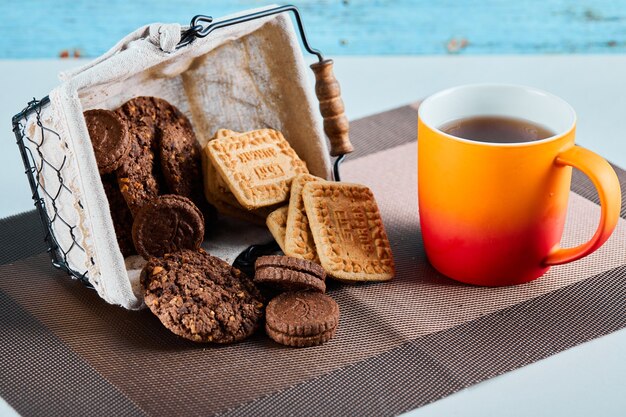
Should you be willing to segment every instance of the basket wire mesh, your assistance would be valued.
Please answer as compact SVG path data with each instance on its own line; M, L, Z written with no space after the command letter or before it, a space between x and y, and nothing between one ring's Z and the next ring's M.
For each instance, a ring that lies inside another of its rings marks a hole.
M40 100L34 99L28 103L25 109L12 118L13 129L24 165L26 174L31 188L33 200L44 230L44 237L53 265L80 280L86 285L91 287L88 278L88 271L77 271L69 266L68 258L71 251L77 250L85 252L84 248L79 244L75 233L76 225L70 223L59 211L57 201L63 193L73 194L72 190L65 185L62 170L67 160L67 156L64 156L60 164L55 164L46 158L42 149L45 141L52 140L61 141L61 137L56 131L45 125L41 117L43 108L51 103L48 96ZM52 170L56 174L59 186L51 188L46 186L43 180L43 169ZM35 123L40 135L40 140L29 136L25 130L30 117L35 117ZM55 236L55 230L65 229L71 238L71 244L63 246ZM78 200L79 207L83 208L82 203ZM94 263L93 257L89 262Z

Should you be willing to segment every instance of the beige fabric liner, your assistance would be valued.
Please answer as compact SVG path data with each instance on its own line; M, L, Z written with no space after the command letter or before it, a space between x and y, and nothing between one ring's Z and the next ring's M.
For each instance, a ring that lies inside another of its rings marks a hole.
M118 247L109 243L116 240L113 226L82 111L94 108L115 109L133 96L154 95L165 99L175 105L190 118L199 139L202 143L218 129L226 127L240 131L269 127L280 130L315 176L330 177L330 161L317 101L310 83L312 73L307 68L291 18L286 12L222 28L179 49L173 49L181 30L177 24L153 24L134 31L103 56L80 68L63 74L64 82L50 92L50 105L44 107L45 130L37 127L37 117L31 115L26 122L26 131L30 139L23 142L30 148L41 186L40 190L56 238L69 266L80 274L87 273L86 278L107 302L131 309L140 308L142 301L132 291L130 280ZM222 242L223 251L231 257L248 247L235 240Z
M292 349L278 346L262 335L240 344L228 347L197 345L180 340L164 329L148 311L133 312L105 304L96 294L59 273L57 279L48 279L50 272L48 257L43 254L0 268L0 287L32 313L111 382L149 413L168 414L183 409L190 413L214 412L238 405L243 401L264 395L389 350L416 337L454 326L548 292L626 263L626 222L621 218L614 236L596 253L582 261L554 268L545 276L531 283L515 287L485 288L467 286L439 276L425 261L418 229L416 189L416 143L411 143L345 163L343 167L344 180L369 184L377 197L389 233L398 267L398 275L393 282L358 286L331 285L331 295L339 302L342 314L338 334L330 343L313 349ZM571 245L581 242L593 233L599 214L598 206L572 193L564 244Z

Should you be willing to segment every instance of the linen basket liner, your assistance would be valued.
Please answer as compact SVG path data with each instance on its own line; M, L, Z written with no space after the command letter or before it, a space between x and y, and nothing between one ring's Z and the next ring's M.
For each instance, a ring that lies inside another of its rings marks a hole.
M41 128L33 114L26 122L24 134L44 191L43 197L56 239L67 254L68 265L79 273L86 272L87 279L107 302L131 309L140 308L142 301L139 293L134 293L129 275L118 247L110 214L82 112L94 108L115 109L133 96L152 95L166 99L189 117L200 142L205 143L219 127L242 131L271 127L281 131L314 175L330 178L330 162L326 140L321 128L321 119L307 68L289 14L279 14L223 28L180 49L174 49L180 38L181 28L178 24L154 24L143 27L130 34L101 57L81 68L61 74L62 83L50 93L50 104L42 109L40 118L45 128ZM246 234L215 232L215 242L207 241L208 249L229 261L252 243L264 243L272 238L263 227L249 227ZM263 8L241 12L236 15L258 12ZM241 225L231 223L227 226L241 230Z

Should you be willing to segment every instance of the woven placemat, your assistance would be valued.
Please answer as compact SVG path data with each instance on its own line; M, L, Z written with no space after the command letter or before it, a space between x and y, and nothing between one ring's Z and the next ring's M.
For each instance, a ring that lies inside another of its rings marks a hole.
M427 404L472 384L525 365L626 326L626 220L621 219L614 236L596 253L578 262L551 269L547 275L526 285L502 288L482 288L459 284L438 274L426 262L418 227L416 165L416 107L408 106L352 122L352 137L357 150L342 167L343 180L369 184L376 194L396 258L398 275L392 282L357 286L333 284L328 291L339 302L342 314L338 335L330 342L317 348L295 349L278 346L261 333L238 345L216 347L189 343L169 333L148 311L132 312L104 303L97 294L52 268L42 243L42 234L34 211L0 221L0 396L23 415L312 415L393 415ZM564 245L585 241L593 232L599 215L596 193L585 176L574 174ZM626 172L616 167L625 190Z

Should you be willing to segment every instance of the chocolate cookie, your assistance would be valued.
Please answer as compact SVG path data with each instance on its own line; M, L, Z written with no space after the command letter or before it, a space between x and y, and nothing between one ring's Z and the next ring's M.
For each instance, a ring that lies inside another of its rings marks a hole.
M140 274L145 303L167 328L174 333L187 339L199 342L231 343L243 340L255 332L263 318L263 301L258 290L247 276L221 259L211 256L202 249L198 251L184 250L166 255L162 258L152 258Z
M137 252L145 258L158 257L168 253L184 249L198 249L203 240L204 232L204 220L202 214L194 204L187 198L175 195L163 195L145 204L135 217L132 229L132 236Z
M166 122L163 117L170 119L169 114L174 112L181 113L164 100L145 96L140 96L129 100L116 110L116 114L125 122L131 133L131 151L129 156L118 171L118 178L127 184L120 183L120 187L134 216L141 206L155 197L166 192L166 187L160 165L159 156L160 149L157 127L162 123ZM159 110L167 107L173 107L171 111Z
M155 155L153 151L154 132L150 127L142 123L136 124L129 124L129 132L131 139L131 146L127 157L123 159L122 165L116 171L119 187L129 208L134 216L148 202L157 197L161 193L162 188L158 179L159 174L155 171L159 169L159 164L155 160Z
M160 129L160 162L167 185L170 192L176 194L191 198L193 194L197 194L202 190L201 174L200 147L192 131L190 132L178 125L167 125Z
M302 347L317 345L325 342L334 336L339 320L339 308L336 302L327 295L317 292L303 291L305 292L289 292L283 293L271 300L267 306L266 313L266 331L271 338L279 343L291 346Z
M153 193L155 183L161 193L168 192L190 198L202 212L208 225L214 223L217 211L204 199L200 160L200 149L191 124L188 118L174 106L165 100L155 97L141 96L129 100L115 112L130 126L145 126L144 133L149 132L149 136L144 135L140 141L144 156L140 158L134 155L135 162L128 163L136 167L128 169L133 173L125 175L140 185L145 183L149 188L130 188L127 197L133 213L145 203L142 192L149 195Z
M132 236L133 218L123 196L120 191L114 174L108 174L101 177L104 190L108 200L111 215L118 244L123 256L126 257L136 254L136 251L133 242Z
M192 129L188 129L179 124L170 124L157 129L160 136L160 162L165 181L170 193L180 195L191 199L202 212L207 224L212 224L216 216L216 209L206 201L203 191L203 179L201 163L201 149Z
M257 259L255 266L256 270L254 281L257 283L269 285L288 291L309 290L318 291L324 293L326 289L325 280L325 272L321 266L313 262L297 258L285 256L265 256Z
M270 338L276 342L287 346L298 347L307 347L320 345L328 341L334 337L338 328L335 327L319 334L312 336L291 336L274 330L266 325L266 332Z
M116 110L116 113L129 124L142 124L150 128L154 133L157 122L157 109L151 97L140 96L142 97L136 97L129 100Z
M124 158L130 149L131 142L126 124L112 111L101 109L97 109L87 111L83 113L93 148L96 160L100 174L105 174L113 172L120 166Z
M136 123L142 123L151 128L156 132L156 128L172 125L179 125L180 127L193 133L193 128L188 118L173 105L161 98L146 96L140 96L129 100L118 109L116 112L129 122Z

